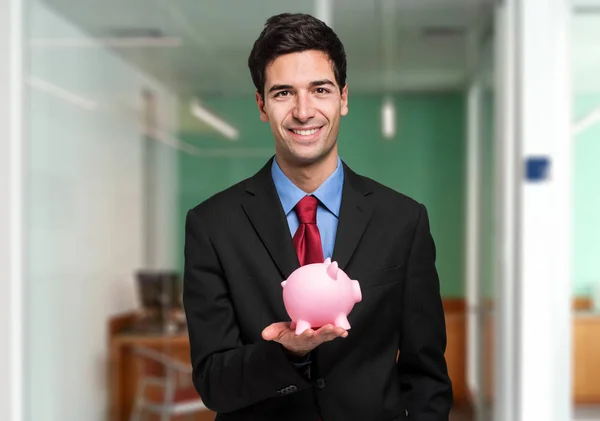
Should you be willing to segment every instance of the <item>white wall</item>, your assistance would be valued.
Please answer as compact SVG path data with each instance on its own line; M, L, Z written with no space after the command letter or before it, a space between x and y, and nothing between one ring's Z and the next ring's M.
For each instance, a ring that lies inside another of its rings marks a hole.
M144 138L141 132L141 91L150 87L157 95L160 106L158 115L161 127L172 130L176 127L177 98L165 88L132 67L106 48L54 48L32 47L29 53L29 96L26 111L28 150L26 159L29 169L26 192L27 206L26 289L27 342L26 367L27 382L26 405L29 421L98 421L106 418L109 392L107 386L107 323L110 316L133 309L137 305L133 272L144 265L146 234L143 229L146 211L143 193ZM156 246L157 264L168 266L173 264L175 207L176 203L176 152L165 145L157 145L161 185L157 188L158 208L154 214L163 219L156 221L161 238ZM50 10L41 1L32 1L29 15L30 34L36 39L53 36L83 38L88 37Z
M21 240L20 219L20 197L21 167L19 159L21 148L19 135L21 110L20 87L21 18L22 4L21 0L0 0L0 77L0 374L0 419L8 421L20 421L21 399L22 363L21 339L22 331L21 300L22 280L19 244Z

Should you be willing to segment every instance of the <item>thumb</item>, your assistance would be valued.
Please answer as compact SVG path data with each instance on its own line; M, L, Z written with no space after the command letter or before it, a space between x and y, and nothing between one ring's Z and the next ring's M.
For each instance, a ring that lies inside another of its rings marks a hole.
M287 329L287 322L277 322L279 323L274 323L268 326L262 331L262 335L263 339L268 340L273 340L279 337L283 331Z

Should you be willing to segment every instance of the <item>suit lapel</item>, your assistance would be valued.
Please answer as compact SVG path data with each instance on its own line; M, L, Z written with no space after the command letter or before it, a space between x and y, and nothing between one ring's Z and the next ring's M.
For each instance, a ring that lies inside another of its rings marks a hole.
M332 260L336 261L341 269L345 269L351 258L370 220L373 209L372 203L365 198L371 193L370 189L365 188L360 177L355 173L343 162L344 170L344 180L338 225Z
M285 280L295 269L299 267L299 263L290 233L287 221L271 175L271 167L273 159L272 157L265 166L254 176L246 182L245 197L242 205L254 228L264 244Z
M254 228L264 244L284 279L300 266L289 230L288 223L271 176L271 167L273 158L271 158L263 168L254 176L247 180L245 187L245 196L242 205ZM364 187L361 178L344 163L344 184L342 190L342 200L332 259L343 269L348 265L372 215L373 204L366 198L372 191Z

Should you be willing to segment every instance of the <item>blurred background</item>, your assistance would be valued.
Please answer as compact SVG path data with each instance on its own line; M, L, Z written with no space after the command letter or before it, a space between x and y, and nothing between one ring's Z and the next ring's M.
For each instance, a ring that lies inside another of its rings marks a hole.
M283 12L309 12L330 24L344 43L348 58L349 115L342 119L339 140L340 156L355 170L426 204L435 241L448 334L447 359L455 393L454 420L578 419L600 420L600 26L600 2L536 2L468 0L247 0L22 0L19 14L6 14L7 19L22 18L21 71L21 129L22 149L20 272L20 316L19 344L5 344L18 353L20 383L18 421L126 421L160 409L199 420L214 419L189 384L189 346L180 303L185 212L215 193L255 173L275 152L269 125L260 122L246 59L268 16ZM566 46L541 37L557 22L564 26ZM529 187L511 190L519 176L548 190L551 203ZM536 404L549 401L562 406L566 419ZM525 17L512 32L511 3ZM522 152L525 166L510 160ZM548 177L549 162L557 163L553 177ZM557 81L570 89L562 98ZM551 67L567 57L564 68ZM522 217L517 227L510 216ZM553 255L543 252L550 242ZM548 147L539 142L548 134Z

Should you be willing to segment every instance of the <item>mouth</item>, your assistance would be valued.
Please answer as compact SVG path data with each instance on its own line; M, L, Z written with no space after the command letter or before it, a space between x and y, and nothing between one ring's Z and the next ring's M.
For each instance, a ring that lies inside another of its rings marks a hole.
M318 138L323 128L323 126L319 127L305 128L289 129L287 130L292 136L293 139L303 142L309 142L314 140Z

